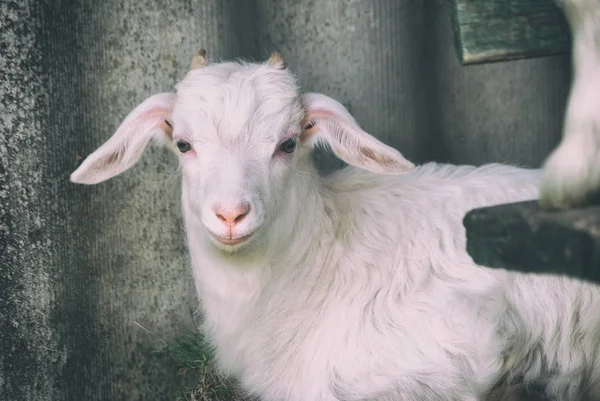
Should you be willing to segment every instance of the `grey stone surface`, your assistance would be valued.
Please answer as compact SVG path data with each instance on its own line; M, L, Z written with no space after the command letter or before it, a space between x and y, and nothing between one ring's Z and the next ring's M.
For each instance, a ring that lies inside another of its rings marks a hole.
M537 201L528 201L471 210L463 220L467 237L467 250L477 264L492 267L531 273L564 275L600 284L600 207L593 207L561 211L542 211Z
M193 52L204 46L211 61L236 57L259 59L280 48L305 89L323 92L345 103L365 129L398 149L415 162L431 160L478 164L495 161L537 166L558 142L570 76L569 56L461 68L454 49L448 4L441 0L338 1L334 0L78 0L0 0L0 400L5 401L93 401L170 400L175 390L175 367L164 354L156 353L157 344L192 327L192 312L196 307L181 220L176 161L164 149L150 149L135 168L106 183L91 187L71 185L67 178L83 158L104 142L133 107L151 94L172 89L176 80L183 76ZM341 165L335 158L322 153L316 156L324 172Z

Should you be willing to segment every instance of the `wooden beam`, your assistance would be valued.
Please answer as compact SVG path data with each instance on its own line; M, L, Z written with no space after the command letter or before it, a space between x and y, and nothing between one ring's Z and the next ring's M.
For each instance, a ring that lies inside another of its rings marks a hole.
M465 217L463 221L467 236L467 251L477 264L497 268L527 272L565 275L594 282L600 283L600 206L565 211L547 212L541 210L536 201L508 204L472 210Z
M571 36L569 27L562 11L553 0L450 0L456 49L463 65L555 55L569 52L571 48Z

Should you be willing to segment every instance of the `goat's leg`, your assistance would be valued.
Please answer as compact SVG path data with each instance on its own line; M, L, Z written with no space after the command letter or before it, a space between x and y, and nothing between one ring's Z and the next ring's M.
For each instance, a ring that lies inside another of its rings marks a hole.
M545 208L566 208L579 206L598 201L600 192L600 0L560 0L570 25L573 37L573 61L574 75L565 118L563 137L561 143L544 163L540 193L540 205Z

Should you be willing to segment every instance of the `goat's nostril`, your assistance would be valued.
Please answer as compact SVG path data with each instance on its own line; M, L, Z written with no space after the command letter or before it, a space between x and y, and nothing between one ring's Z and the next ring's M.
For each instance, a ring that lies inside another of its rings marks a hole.
M224 216L219 213L216 213L217 219L218 217L221 221L226 222L227 222L227 220Z
M250 210L250 205L246 203L245 203L243 204L242 204L239 210L239 214L235 219L235 221L236 223L240 221L246 216L247 216Z
M249 212L249 208L247 208L243 210L241 214L240 214L235 218L234 222L237 223L243 219L248 213Z

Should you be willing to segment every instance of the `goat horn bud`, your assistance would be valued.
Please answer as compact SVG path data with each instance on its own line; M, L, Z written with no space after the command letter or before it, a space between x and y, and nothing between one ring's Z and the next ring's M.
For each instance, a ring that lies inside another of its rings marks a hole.
M206 58L206 50L202 49L201 49L192 57L192 61L191 63L190 70L193 70L197 68L204 67L208 65Z
M274 52L273 52L268 60L268 64L275 66L282 70L286 69L287 65L280 52L276 51Z

